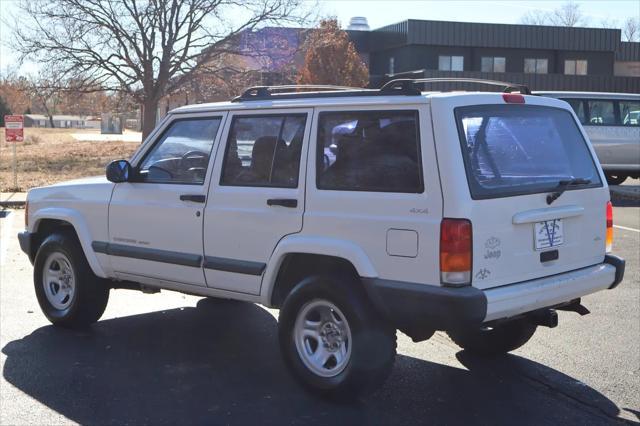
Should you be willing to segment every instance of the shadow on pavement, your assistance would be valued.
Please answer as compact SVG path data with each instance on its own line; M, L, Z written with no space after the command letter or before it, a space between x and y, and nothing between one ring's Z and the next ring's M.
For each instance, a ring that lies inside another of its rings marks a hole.
M260 307L247 303L203 299L193 308L176 309L102 321L85 333L45 326L25 338L8 343L1 351L8 356L2 373L7 381L30 396L71 420L83 424L347 424L489 423L493 424L606 423L618 414L618 408L601 394L561 373L513 354L489 361L474 359L461 352L457 356L467 370L400 355L388 382L379 392L351 404L337 405L309 396L287 375L277 345L276 319ZM577 399L574 395L573 386L580 386ZM554 389L543 383L554 382Z

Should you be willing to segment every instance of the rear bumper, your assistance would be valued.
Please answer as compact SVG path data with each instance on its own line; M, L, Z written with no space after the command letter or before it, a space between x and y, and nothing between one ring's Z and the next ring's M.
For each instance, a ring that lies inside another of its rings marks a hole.
M604 263L553 276L500 287L483 291L473 287L452 288L371 278L363 278L366 290L375 307L392 322L394 326L412 335L426 334L424 330L445 330L480 326L483 322L512 317L542 308L559 305L598 291L617 286L623 280L625 261L617 256L607 255Z
M610 288L616 285L617 267L608 263L603 263L597 265L549 277L491 289L484 291L487 298L487 310L484 322L515 316L538 309L556 305L602 290ZM624 272L624 266L622 266L622 275Z

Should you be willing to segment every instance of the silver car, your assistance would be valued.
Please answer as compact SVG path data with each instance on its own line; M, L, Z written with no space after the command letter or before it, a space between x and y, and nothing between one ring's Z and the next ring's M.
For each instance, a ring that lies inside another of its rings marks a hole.
M570 104L581 122L591 141L610 185L617 185L622 183L627 177L640 178L640 95L634 94L586 92L545 92L541 91L534 94L562 99Z

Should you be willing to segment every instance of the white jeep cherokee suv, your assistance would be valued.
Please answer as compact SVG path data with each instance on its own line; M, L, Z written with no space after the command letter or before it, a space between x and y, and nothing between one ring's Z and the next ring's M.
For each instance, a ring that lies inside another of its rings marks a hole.
M558 309L589 313L580 303L581 296L617 286L623 278L625 261L611 254L612 212L606 180L577 117L565 101L529 95L527 88L507 85L504 93L421 93L415 81L392 81L380 90L316 88L314 92L263 87L250 89L232 102L186 106L170 112L130 160L113 161L107 168L106 177L73 181L31 190L28 195L27 230L19 235L20 245L33 263L35 291L43 312L53 324L69 327L85 326L100 319L112 288L173 290L202 296L235 299L280 308L279 337L283 356L292 373L308 388L325 395L353 395L380 385L390 372L396 352L396 328L418 341L426 340L437 330L443 330L465 350L486 354L509 352L528 341L538 326L556 326Z

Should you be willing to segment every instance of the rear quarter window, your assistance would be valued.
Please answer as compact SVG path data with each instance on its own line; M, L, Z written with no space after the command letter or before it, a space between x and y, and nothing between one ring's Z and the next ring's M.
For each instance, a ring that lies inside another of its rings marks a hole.
M564 109L529 105L479 105L456 108L455 112L465 167L472 198L477 199L494 198L552 191L561 179L583 178L590 180L590 184L579 188L602 186L597 168L586 143L572 115Z
M356 111L324 112L320 113L317 143L316 183L318 189L327 190L385 192L412 193L420 193L424 191L420 155L420 145L418 119L418 111L395 111Z

